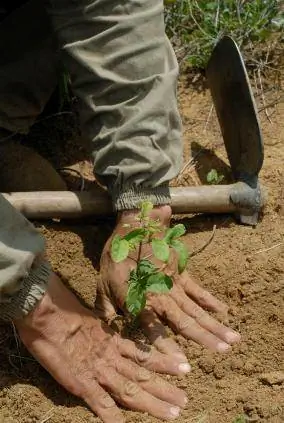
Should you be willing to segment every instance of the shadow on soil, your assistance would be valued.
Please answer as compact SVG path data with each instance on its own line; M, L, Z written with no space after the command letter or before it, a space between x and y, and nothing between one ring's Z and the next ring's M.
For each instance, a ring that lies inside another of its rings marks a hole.
M216 169L219 175L223 175L222 184L228 184L233 183L233 177L231 172L231 168L222 160L217 156L213 150L205 148L196 142L191 142L191 155L196 163L195 169L202 185L208 184L207 179L207 175L212 169Z

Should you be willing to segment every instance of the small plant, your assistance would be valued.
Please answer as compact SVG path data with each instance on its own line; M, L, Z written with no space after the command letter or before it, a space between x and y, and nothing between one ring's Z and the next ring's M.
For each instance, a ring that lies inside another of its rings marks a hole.
M208 183L217 185L221 183L224 178L224 175L218 173L216 169L211 169L210 173L209 171L206 178Z
M248 420L247 419L246 415L242 414L240 415L238 415L233 421L233 423L247 423Z
M281 10L281 0L256 0L252 1L242 0L220 0L216 1L198 0L179 0L173 1L165 0L165 20L167 33L174 46L180 60L185 60L192 68L205 69L209 58L214 47L223 35L231 35L236 41L243 51L245 46L249 46L253 43L255 49L250 49L247 55L247 59L251 59L251 55L255 60L257 53L253 50L259 50L264 52L264 56L270 52L265 42L274 33L283 31L283 10ZM255 48L257 44L258 49Z
M122 237L118 234L114 236L111 246L111 258L115 263L119 263L128 258L130 253L137 252L136 269L130 271L126 301L127 310L135 317L142 311L146 304L146 296L147 292L158 293L167 293L173 286L172 278L164 273L163 269L165 265L169 261L171 248L175 250L178 256L178 272L182 273L186 267L189 255L188 251L184 244L179 239L186 231L184 225L178 224L173 227L168 229L164 228L159 220L150 219L150 214L154 205L150 202L142 202L137 220L138 226L134 228ZM143 257L142 249L143 245L149 245L153 253ZM157 267L150 259L153 256L163 263L161 267ZM163 238L157 236L165 231ZM124 226L131 228L128 224Z

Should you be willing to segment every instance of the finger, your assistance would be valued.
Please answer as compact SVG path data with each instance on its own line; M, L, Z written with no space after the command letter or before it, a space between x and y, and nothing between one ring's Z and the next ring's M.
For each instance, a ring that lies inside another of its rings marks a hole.
M187 272L185 272L177 278L177 281L184 290L188 296L198 303L201 307L211 311L217 312L218 313L227 314L228 310L228 306L219 300L217 298L201 287L189 276Z
M202 327L191 317L184 313L170 296L162 295L157 296L153 296L152 302L152 306L159 315L167 320L169 326L173 328L174 331L184 336L185 338L190 339L207 348L213 351L217 351L222 352L227 351L230 347L229 345Z
M176 285L173 288L170 293L171 297L172 297L183 312L195 319L196 322L205 329L214 334L220 339L226 342L226 343L233 344L240 341L240 335L236 332L220 323L206 312L206 311L185 295L185 294L182 288Z
M168 336L165 326L161 322L158 317L152 309L146 307L141 313L139 319L140 324L145 334L153 345L161 352L164 354L175 356L184 362L188 362L187 361L186 357L182 350L176 342Z
M122 413L116 405L115 402L107 392L102 388L93 380L90 384L90 380L88 380L88 385L85 391L83 389L81 396L82 398L97 415L101 418L104 423L113 423L114 421L117 423L124 423L125 421Z
M122 358L116 362L116 370L122 375L128 379L133 381L140 385L144 390L151 394L155 397L174 405L184 408L187 402L187 397L184 391L172 385L168 382L157 375L151 372L124 358Z
M172 419L177 418L180 412L180 408L154 397L154 396L144 390L136 383L119 374L119 373L111 367L108 367L106 372L106 367L102 365L98 377L98 381L105 389L109 391L120 404L132 410L149 413L153 416L162 419Z
M160 320L155 312L150 308L145 308L141 313L139 319L140 324L145 334L149 340L161 353L171 355L180 358L183 362L187 362L186 357L181 348L175 341L168 336L167 331L165 327Z
M182 358L174 356L163 354L151 347L143 344L138 345L131 341L126 339L119 338L117 345L118 346L118 350L123 357L129 358L139 365L148 369L154 371L161 373L176 375L183 375L191 370L190 366L187 361L186 357L184 355Z
M96 315L105 321L110 321L114 319L114 318L117 314L115 309L113 305L109 299L103 292L97 291L97 295L96 299L94 313L95 311Z

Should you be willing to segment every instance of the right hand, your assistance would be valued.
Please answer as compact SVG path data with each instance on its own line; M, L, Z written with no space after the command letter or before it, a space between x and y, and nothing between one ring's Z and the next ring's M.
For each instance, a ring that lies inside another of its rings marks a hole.
M147 412L155 417L163 419L175 419L187 401L186 394L163 379L150 371L180 375L185 374L185 366L181 366L180 358L163 354L154 349L141 348L129 340L123 339L106 325L89 310L83 307L72 293L64 286L56 275L52 274L47 292L35 309L26 317L15 322L21 339L29 351L48 372L64 387L70 392L84 400L95 413L106 423L119 423L124 422L123 415L111 397L124 406L137 411Z
M220 322L207 311L217 312L223 319L227 318L228 307L196 283L191 277L186 270L179 275L177 261L174 254L163 270L173 278L173 287L169 292L164 294L148 293L146 306L139 316L139 323L153 345L162 353L174 356L182 352L179 346L172 337L168 337L163 322L169 325L174 332L215 352L226 352L230 350L231 346L240 341L240 334ZM99 315L105 320L111 320L116 314L118 309L127 313L125 302L127 295L129 275L131 270L135 268L138 258L137 251L133 252L132 256L119 263L113 261L111 255L111 244L114 235L124 236L128 231L124 224L129 225L133 229L139 226L137 220L140 210L130 210L120 214L113 233L106 243L101 258L101 276L97 288L96 308ZM155 206L150 215L153 220L159 220L164 228L169 227L172 213L170 206ZM152 251L148 244L142 246L141 257L152 256ZM153 257L152 262L159 268L165 265ZM162 232L156 235L161 236Z

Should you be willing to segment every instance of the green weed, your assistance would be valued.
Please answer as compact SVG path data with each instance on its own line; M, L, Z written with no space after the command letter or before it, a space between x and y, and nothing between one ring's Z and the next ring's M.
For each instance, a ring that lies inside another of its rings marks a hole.
M165 21L167 33L175 48L178 57L183 59L194 68L205 69L209 58L214 47L220 38L224 35L231 35L241 48L245 45L251 43L258 45L264 42L270 37L273 32L283 30L284 26L284 13L280 9L281 0L256 0L252 1L244 0L219 0L215 1L197 0L177 0L173 3L165 7Z
M213 184L217 185L221 183L224 178L224 175L218 173L216 169L211 169L208 173L206 177L207 181L209 184Z
M247 423L248 421L246 415L242 414L238 416L233 420L233 422L231 423Z

